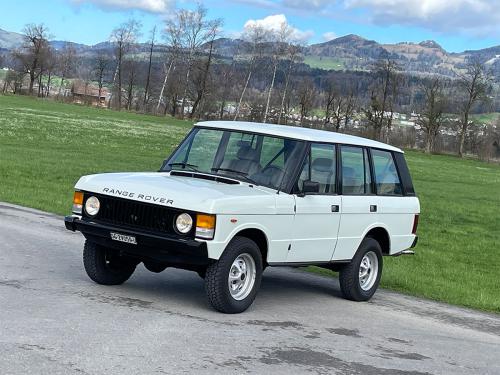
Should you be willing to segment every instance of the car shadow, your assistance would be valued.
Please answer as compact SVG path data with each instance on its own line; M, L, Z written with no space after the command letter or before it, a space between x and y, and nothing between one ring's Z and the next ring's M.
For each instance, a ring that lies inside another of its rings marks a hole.
M204 281L194 272L175 269L168 269L159 274L152 273L139 266L134 276L126 283L118 288L124 291L133 292L131 297L171 306L180 305L203 309L208 307L204 286ZM264 272L260 289L257 297L261 306L268 303L272 304L277 300L299 301L310 298L311 302L316 297L341 297L337 279L288 268L279 269L268 269Z

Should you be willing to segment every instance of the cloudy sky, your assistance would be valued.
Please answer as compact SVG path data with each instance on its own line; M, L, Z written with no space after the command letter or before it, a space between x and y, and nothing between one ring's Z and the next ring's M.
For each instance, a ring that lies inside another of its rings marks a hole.
M204 4L209 10L209 17L220 17L224 19L224 32L226 36L238 36L247 27L257 24L273 30L286 21L293 28L295 37L309 43L317 43L347 34L355 34L384 43L407 41L418 42L423 40L434 39L449 51L460 51L500 45L500 0L231 0L204 0ZM54 39L69 40L82 43L91 44L106 40L113 28L132 17L142 21L145 40L150 29L155 25L161 26L164 20L177 8L192 8L196 6L196 1L186 0L24 0L3 2L0 17L0 28L11 31L20 32L25 24L43 22L48 26Z

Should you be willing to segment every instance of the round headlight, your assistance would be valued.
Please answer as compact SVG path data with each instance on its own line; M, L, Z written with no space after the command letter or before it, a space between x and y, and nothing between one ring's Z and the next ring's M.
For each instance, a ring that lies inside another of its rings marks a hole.
M100 201L94 196L90 196L87 200L85 204L85 209L86 213L90 216L96 216L99 211L100 207Z
M181 234L185 234L189 232L192 228L193 224L193 220L191 216L187 213L183 213L177 216L175 224L177 231L181 233Z

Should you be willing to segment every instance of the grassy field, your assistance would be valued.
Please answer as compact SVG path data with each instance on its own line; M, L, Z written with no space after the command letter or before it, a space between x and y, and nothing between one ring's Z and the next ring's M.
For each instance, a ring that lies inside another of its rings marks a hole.
M33 207L61 214L69 213L74 182L82 175L97 172L116 171L154 171L190 128L190 123L172 119L96 109L33 99L25 97L0 96L0 200ZM407 152L407 157L422 207L419 244L413 257L386 258L382 285L387 288L446 302L500 313L500 279L498 275L500 259L500 166L471 160L462 160L451 156L425 155L418 152ZM316 272L330 273L319 269L312 269Z
M21 204L61 214L67 213L72 195L72 187L81 175L104 171L157 171L163 160L191 128L191 123L177 120L119 112L40 100L34 98L7 96L0 96L0 200Z
M490 113L486 113L482 114L472 115L472 120L478 123L493 124L500 120L500 113L496 112L492 112Z
M310 56L304 56L304 63L312 68L315 68L325 70L340 70L344 69L344 64L342 60L337 58L324 57Z

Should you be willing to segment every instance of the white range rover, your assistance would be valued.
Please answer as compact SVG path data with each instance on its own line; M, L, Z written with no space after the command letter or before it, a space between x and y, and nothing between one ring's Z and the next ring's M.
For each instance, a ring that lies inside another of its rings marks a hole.
M89 277L99 284L114 285L123 283L130 277L140 262L151 272L160 272L170 266L194 271L204 278L208 300L216 310L226 313L237 313L246 310L254 300L260 285L263 271L268 266L299 266L314 265L338 271L342 293L347 299L365 301L371 298L377 289L382 272L383 256L410 253L417 241L416 232L420 208L402 150L389 145L358 137L297 127L243 122L203 122L197 124L156 173L110 173L84 176L76 183L72 215L65 218L66 229L82 232L86 239L83 254L84 267Z

